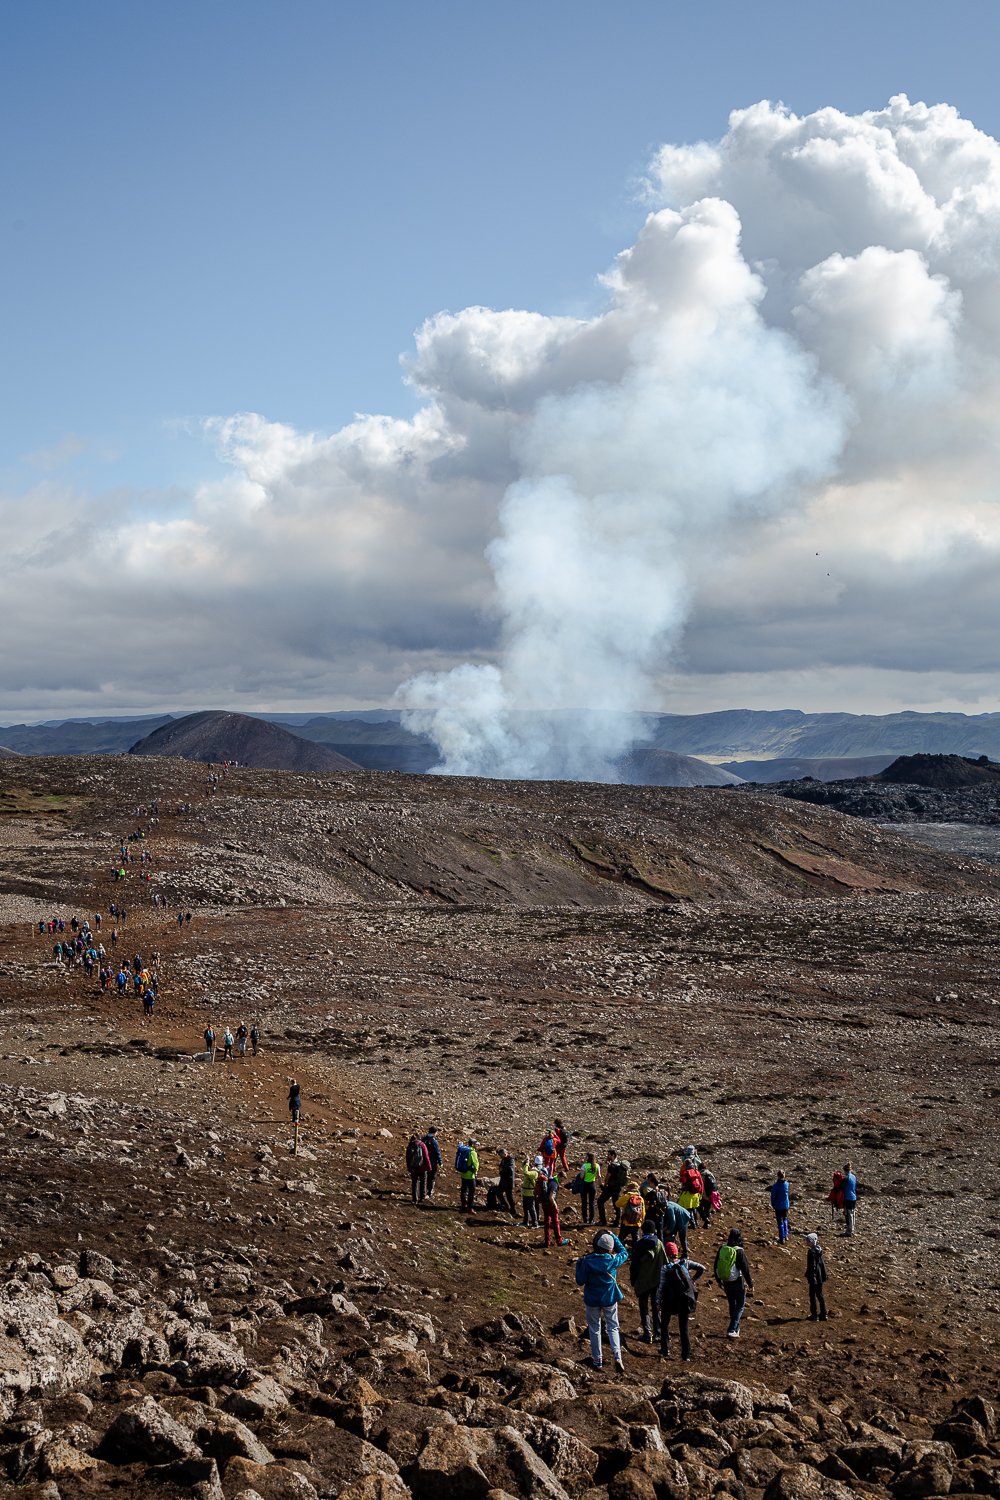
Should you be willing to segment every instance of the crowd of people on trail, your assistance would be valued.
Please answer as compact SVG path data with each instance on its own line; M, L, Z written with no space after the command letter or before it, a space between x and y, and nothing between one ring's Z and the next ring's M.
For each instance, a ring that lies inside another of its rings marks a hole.
M510 1214L524 1228L542 1228L544 1247L569 1245L559 1211L559 1190L568 1178L570 1192L579 1199L578 1227L600 1226L589 1251L576 1258L575 1278L582 1290L594 1368L603 1368L603 1341L606 1337L616 1369L623 1368L618 1308L625 1295L618 1283L618 1272L625 1267L637 1300L642 1342L658 1343L661 1356L668 1359L675 1325L681 1361L691 1361L691 1320L697 1306L699 1285L707 1271L725 1294L728 1312L727 1339L738 1340L753 1276L740 1228L730 1228L707 1264L693 1258L688 1236L710 1230L713 1216L722 1213L721 1186L692 1143L683 1149L674 1183L651 1171L641 1175L612 1148L604 1169L592 1150L571 1165L567 1155L571 1134L558 1118L522 1163L509 1148L497 1149L497 1174L483 1175L479 1141L474 1136L457 1142L453 1164L459 1180L459 1213L476 1214L478 1189L485 1185L485 1210ZM438 1127L430 1126L422 1137L411 1133L404 1153L413 1204L422 1205L434 1201L445 1156ZM807 1254L803 1271L809 1294L810 1321L826 1321L826 1261L817 1231L803 1234ZM835 1176L829 1200L833 1214L843 1213L844 1236L855 1235L858 1181L849 1161ZM777 1246L788 1253L792 1191L785 1171L779 1171L767 1190L775 1218Z
M235 1034L227 1024L219 1037L210 1021L203 1032L206 1060L213 1063L220 1051L224 1061L234 1061L236 1057L246 1060L248 1042L254 1059L258 1056L261 1039L260 1025L255 1021L249 1029L244 1020L238 1024Z

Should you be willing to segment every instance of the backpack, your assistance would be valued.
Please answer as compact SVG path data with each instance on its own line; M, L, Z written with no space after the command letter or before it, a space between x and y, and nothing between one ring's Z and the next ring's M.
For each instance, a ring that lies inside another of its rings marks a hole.
M455 1162L455 1170L461 1173L467 1172L470 1168L471 1148L465 1144L459 1144L456 1151Z
M570 1191L574 1194L581 1194L584 1183L583 1173L581 1169L572 1180Z
M643 1222L644 1214L644 1205L641 1193L633 1192L628 1197L622 1213L622 1224L631 1227L637 1226Z
M551 1156L555 1155L555 1144L552 1136L547 1136L541 1144L540 1155L552 1157Z
M685 1266L679 1262L674 1262L666 1268L665 1279L663 1283L662 1302L664 1307L673 1309L686 1307L689 1312L694 1311L697 1301L697 1290Z
M739 1250L738 1246L725 1244L720 1247L716 1258L715 1275L720 1281L725 1282L735 1279L734 1273Z
M704 1180L700 1171L694 1167L686 1167L681 1174L687 1191L700 1196L704 1194L705 1188Z

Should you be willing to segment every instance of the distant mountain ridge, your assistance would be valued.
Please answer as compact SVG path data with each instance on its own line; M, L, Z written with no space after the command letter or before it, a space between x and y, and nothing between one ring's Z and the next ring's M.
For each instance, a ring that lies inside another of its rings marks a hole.
M703 714L646 714L639 717L646 737L635 745L634 756L660 751L712 761L741 779L770 780L781 774L776 766L768 770L760 762L792 761L781 780L809 774L821 780L870 773L880 757L884 766L898 756L925 753L1000 758L1000 713L979 714L905 712L883 715L858 715L845 712L812 714L793 709L775 711L735 709ZM438 753L432 742L403 728L399 709L333 711L329 713L263 713L257 720L289 728L302 739L319 743L369 769L422 772L437 763ZM141 719L112 717L0 727L0 740L11 749L25 755L109 754L125 752L138 739L173 721L170 714ZM849 761L855 764L804 768L804 762Z
M226 761L253 768L305 772L339 772L360 770L359 766L325 746L303 739L281 726L250 716L224 711L206 711L166 723L132 745L127 753L139 756L171 756L203 763L219 763Z

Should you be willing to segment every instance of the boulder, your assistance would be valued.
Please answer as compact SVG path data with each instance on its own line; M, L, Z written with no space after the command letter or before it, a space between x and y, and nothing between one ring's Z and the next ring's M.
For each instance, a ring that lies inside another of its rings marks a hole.
M188 1384L223 1385L242 1387L250 1382L254 1373L243 1351L231 1341L212 1332L179 1319L168 1321L165 1333L171 1351L183 1366L183 1377Z
M828 1477L806 1464L794 1463L783 1466L765 1490L764 1500L856 1500L857 1491L838 1480Z
M6 1417L22 1399L30 1395L54 1396L89 1382L92 1376L92 1363L79 1333L59 1317L56 1299L48 1285L29 1287L19 1279L0 1285L0 1417Z
M626 1465L611 1480L608 1487L609 1500L687 1500L690 1487L685 1467L671 1454L652 1451L643 1451L632 1456Z
M314 1485L297 1471L279 1463L264 1466L243 1458L233 1458L227 1466L223 1481L223 1490L226 1500L234 1500L237 1495L247 1491L253 1491L263 1500L319 1500L319 1493Z
M907 1443L904 1447L899 1475L892 1487L894 1495L900 1500L920 1500L949 1493L955 1464L953 1451L947 1444L937 1441L918 1441Z
M271 1376L261 1374L251 1379L250 1383L231 1393L223 1404L225 1410L246 1421L261 1421L284 1410L289 1404L287 1393Z
M178 1422L151 1395L125 1408L115 1419L107 1431L97 1451L99 1457L114 1463L146 1462L152 1464L161 1464L200 1456L196 1445L189 1432Z
M490 1491L498 1488L526 1500L567 1500L567 1491L522 1435L511 1427L492 1429L462 1427L450 1423L437 1426L431 1430L416 1460L404 1473L416 1500L439 1500L443 1494L450 1500L485 1500Z

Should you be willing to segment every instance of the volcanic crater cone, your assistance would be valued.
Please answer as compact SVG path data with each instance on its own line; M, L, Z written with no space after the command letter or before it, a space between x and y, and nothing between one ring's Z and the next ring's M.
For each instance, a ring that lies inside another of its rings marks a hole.
M251 768L305 772L331 772L358 771L360 766L326 746L304 739L277 725L254 717L227 711L202 711L165 724L133 745L128 753L133 755L175 757L203 763L234 762Z

